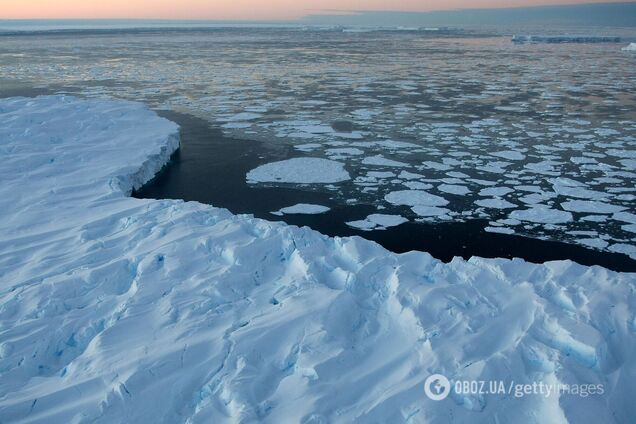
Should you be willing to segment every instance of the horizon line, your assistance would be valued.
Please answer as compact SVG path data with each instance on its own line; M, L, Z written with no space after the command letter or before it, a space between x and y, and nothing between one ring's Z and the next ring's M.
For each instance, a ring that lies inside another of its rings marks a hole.
M195 18L175 19L155 17L125 17L117 16L94 18L96 17L89 17L27 18L5 18L0 15L0 21L111 21L115 20L122 21L146 21L169 22L207 22L230 23L301 23L305 20L312 17L343 16L354 16L363 14L402 13L418 14L423 15L427 14L446 13L468 12L475 11L498 11L528 9L573 8L578 8L596 6L602 6L636 4L636 0L627 1L601 2L576 4L560 3L544 5L495 7L440 9L425 11L408 11L391 9L377 10L359 10L351 9L347 10L329 9L306 9L315 13L309 13L296 18L282 19L254 19L246 18L242 19L202 18L201 19Z

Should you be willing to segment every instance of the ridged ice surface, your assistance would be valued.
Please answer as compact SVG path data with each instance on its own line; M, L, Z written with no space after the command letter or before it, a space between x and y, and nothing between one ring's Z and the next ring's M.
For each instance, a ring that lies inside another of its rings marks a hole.
M67 97L0 99L0 420L4 422L96 423L347 422L518 422L565 423L633 422L636 415L634 374L636 369L636 276L562 261L536 265L519 260L456 260L446 265L423 253L396 255L360 238L329 238L307 229L263 221L192 202L132 199L125 194L153 176L178 146L178 127L135 103L79 100ZM603 395L577 396L452 395L440 402L425 397L422 384L431 373L441 373L453 380L466 379L604 385Z

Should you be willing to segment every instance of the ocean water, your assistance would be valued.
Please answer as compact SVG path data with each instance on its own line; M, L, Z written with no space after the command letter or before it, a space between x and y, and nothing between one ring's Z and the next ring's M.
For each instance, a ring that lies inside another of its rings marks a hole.
M577 246L593 258L609 254L636 258L636 55L620 50L627 43L564 44L513 44L509 36L464 30L409 31L284 27L207 27L169 28L149 25L145 28L76 28L71 32L40 33L38 29L24 27L25 33L5 32L0 42L0 95L46 91L90 97L112 97L147 102L152 108L194 116L222 133L227 143L251 143L250 168L232 175L232 184L241 185L247 193L270 189L273 196L289 193L267 207L283 207L307 201L332 207L328 226L317 216L268 216L297 224L307 223L328 233L356 233L397 245L406 228L452 235L454 246L444 255L462 254L461 246L470 245L470 254L514 249L515 240L543 240L559 246ZM321 158L340 163L351 178L338 183L246 182L246 175L258 166L295 157ZM392 229L362 227L368 214L398 216L409 222ZM227 163L237 163L231 149L217 149L198 154L227 156ZM267 217L264 207L233 208ZM204 202L206 181L201 173L197 189ZM533 249L548 248L530 244L523 256L530 257ZM224 207L222 190L214 203ZM174 184L164 181L175 197ZM161 195L160 187L154 185L154 195ZM220 158L210 156L211 167Z

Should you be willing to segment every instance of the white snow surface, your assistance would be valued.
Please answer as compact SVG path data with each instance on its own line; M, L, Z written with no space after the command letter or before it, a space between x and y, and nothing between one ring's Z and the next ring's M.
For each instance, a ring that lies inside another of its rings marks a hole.
M421 206L444 206L449 203L447 200L441 197L427 192L423 190L399 190L388 193L385 197L385 200L390 203L396 205Z
M384 230L387 228L401 225L409 220L399 215L377 214L371 214L363 220L359 220L347 222L346 224L352 227L366 231L377 230Z
M276 215L293 214L321 214L326 212L330 210L330 208L322 205L310 204L300 203L292 206L286 207L271 213Z
M633 422L636 414L634 371L636 367L636 275L560 261L537 265L518 260L455 259L447 265L422 252L394 254L363 238L330 238L308 229L264 221L194 202L129 198L130 190L151 179L178 146L178 127L136 103L54 97L0 99L0 418L9 423L92 423L359 422L539 422L562 423ZM430 401L424 394L423 381L434 372L455 380L501 380L505 383L603 384L604 394L585 397L562 394L548 396L470 395L453 393L443 401Z
M510 218L523 221L538 223L557 224L571 221L573 218L572 214L569 212L556 209L552 209L548 207L540 205L537 205L531 208L523 210L516 210L510 213Z
M302 157L304 158L294 158L281 161L264 164L248 172L247 179L248 183L269 182L307 184L328 183L335 183L345 181L350 179L349 173L345 170L343 164L336 161L320 158Z

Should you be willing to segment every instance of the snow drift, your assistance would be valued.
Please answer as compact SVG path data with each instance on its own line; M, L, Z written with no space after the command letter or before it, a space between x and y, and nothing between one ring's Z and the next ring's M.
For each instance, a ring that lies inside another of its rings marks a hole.
M537 265L518 260L457 259L446 265L424 253L393 254L362 238L329 238L308 229L272 223L193 202L132 199L126 194L152 177L178 146L178 128L136 103L90 101L61 97L0 99L0 418L8 422L172 422L301 422L306 423L341 422L635 422L636 276L562 261ZM500 380L506 383L601 384L604 392L586 397L571 394L535 395L451 393L445 400L433 401L425 396L422 383L435 372L452 380Z

